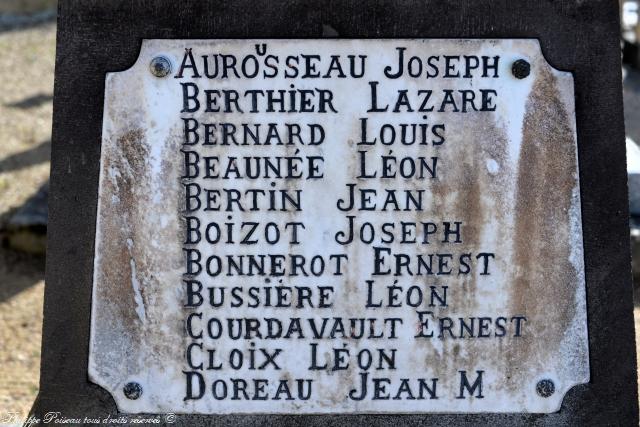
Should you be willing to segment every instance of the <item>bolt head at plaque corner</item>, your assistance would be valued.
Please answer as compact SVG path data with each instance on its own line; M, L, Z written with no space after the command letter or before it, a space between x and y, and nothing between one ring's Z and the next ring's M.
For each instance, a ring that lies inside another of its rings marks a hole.
M143 390L140 384L136 382L129 382L124 385L123 390L124 395L129 399L133 400L137 400L142 394Z
M555 390L555 385L553 381L549 379L543 379L538 381L536 385L536 391L538 395L545 398L549 397L554 394Z
M513 62L511 70L513 75L518 79L523 79L529 76L531 69L531 65L527 60L523 59L519 59Z
M172 65L170 60L164 56L160 55L153 58L149 65L151 73L155 76L161 78L166 76L170 74L172 70Z

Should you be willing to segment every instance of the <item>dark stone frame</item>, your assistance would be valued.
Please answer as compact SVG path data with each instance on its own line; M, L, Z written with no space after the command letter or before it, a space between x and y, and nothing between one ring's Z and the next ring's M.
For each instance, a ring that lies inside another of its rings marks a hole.
M308 38L331 37L360 38L538 38L547 59L554 67L574 73L588 307L591 383L573 388L565 397L561 411L553 414L399 415L275 415L177 416L177 425L303 425L307 426L490 425L638 425L636 366L628 223L627 183L621 89L618 1L607 0L323 0L306 2L302 0L239 0L235 1L161 0L61 0L59 6L48 242L40 393L31 412L40 418L50 410L71 418L117 416L115 404L108 393L88 381L87 371L95 228L105 72L125 69L135 62L143 38Z

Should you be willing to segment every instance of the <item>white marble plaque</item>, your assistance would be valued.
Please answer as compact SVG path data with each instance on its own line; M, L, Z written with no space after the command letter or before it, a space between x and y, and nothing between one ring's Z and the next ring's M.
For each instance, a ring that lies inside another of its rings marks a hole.
M106 75L99 195L96 231L89 378L110 392L121 411L131 413L410 413L555 412L571 388L589 381L588 348L581 218L572 75L549 66L536 40L144 40L137 62L130 69Z

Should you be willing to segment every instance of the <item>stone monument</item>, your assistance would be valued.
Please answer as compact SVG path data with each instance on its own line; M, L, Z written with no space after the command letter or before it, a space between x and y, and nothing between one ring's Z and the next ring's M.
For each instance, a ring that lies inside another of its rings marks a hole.
M541 423L547 425L638 424L627 207L616 5L602 2L542 4L527 1L519 10L495 1L363 5L355 2L215 3L132 2L120 5L63 1L60 6L55 101L48 259L41 390L33 411L33 421L54 418L89 423L120 419L170 424L457 425Z

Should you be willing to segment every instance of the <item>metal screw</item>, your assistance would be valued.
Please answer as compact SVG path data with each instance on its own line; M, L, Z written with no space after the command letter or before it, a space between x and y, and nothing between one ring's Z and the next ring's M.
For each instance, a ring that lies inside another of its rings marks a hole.
M171 63L168 58L162 56L158 56L153 58L150 64L150 70L153 75L157 77L164 77L171 73L172 69Z
M125 395L128 399L135 400L139 398L142 394L142 389L141 385L136 382L129 382L123 387L123 391Z
M546 398L551 396L555 391L555 386L552 380L548 379L543 379L538 382L536 386L536 392L542 397Z
M530 73L530 63L523 59L520 59L515 61L512 65L512 72L515 77L519 79L523 79L527 77Z

